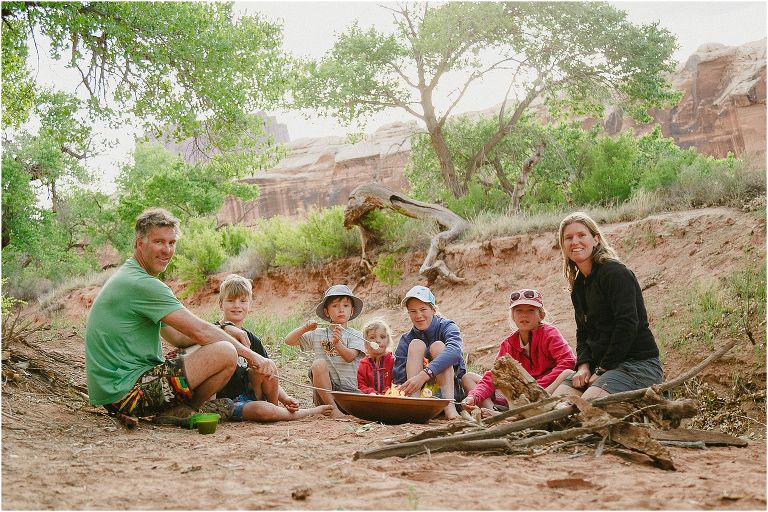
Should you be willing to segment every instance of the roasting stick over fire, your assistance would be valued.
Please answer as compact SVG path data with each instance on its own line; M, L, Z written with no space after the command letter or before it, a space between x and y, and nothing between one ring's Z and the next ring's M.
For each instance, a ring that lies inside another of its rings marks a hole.
M357 334L352 330L345 327L340 324L330 323L318 323L318 327L322 327L326 328L329 327L333 327L337 325L344 331L348 333L348 334L361 340L368 343L374 350L378 350L380 346L377 342L369 340Z

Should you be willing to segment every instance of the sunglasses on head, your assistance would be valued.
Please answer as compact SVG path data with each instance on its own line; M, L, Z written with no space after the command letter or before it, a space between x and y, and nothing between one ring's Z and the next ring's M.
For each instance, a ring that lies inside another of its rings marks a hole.
M513 302L518 300L522 298L530 299L541 298L540 294L535 290L527 289L523 289L525 290L516 291L512 293L510 297L510 301Z

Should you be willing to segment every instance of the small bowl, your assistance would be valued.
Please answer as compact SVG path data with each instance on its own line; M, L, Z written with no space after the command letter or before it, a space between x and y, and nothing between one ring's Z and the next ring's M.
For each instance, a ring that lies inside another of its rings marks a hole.
M215 433L220 416L218 413L197 413L189 417L189 428L192 429L196 427L200 434L210 434Z

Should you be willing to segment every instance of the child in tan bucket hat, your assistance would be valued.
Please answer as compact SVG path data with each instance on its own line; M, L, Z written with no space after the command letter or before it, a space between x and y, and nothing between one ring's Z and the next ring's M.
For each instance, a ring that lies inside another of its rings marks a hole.
M287 335L284 341L287 345L298 346L304 351L313 351L314 360L309 371L309 377L313 386L333 391L358 392L357 383L357 373L360 360L365 356L365 350L362 332L347 327L347 323L361 314L363 307L363 301L354 295L347 285L340 284L329 287L322 300L315 309L317 316L331 324L320 328L314 320L297 328ZM341 417L345 414L338 409L332 394L315 390L314 399L316 405L327 404L333 406L332 417Z

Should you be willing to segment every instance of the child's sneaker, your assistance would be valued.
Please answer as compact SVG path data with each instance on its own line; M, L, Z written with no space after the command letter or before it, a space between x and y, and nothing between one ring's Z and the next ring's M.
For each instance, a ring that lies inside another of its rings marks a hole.
M200 408L200 412L209 413L217 413L221 416L221 421L230 421L234 413L235 407L234 401L228 398L218 398L216 399L206 401Z

